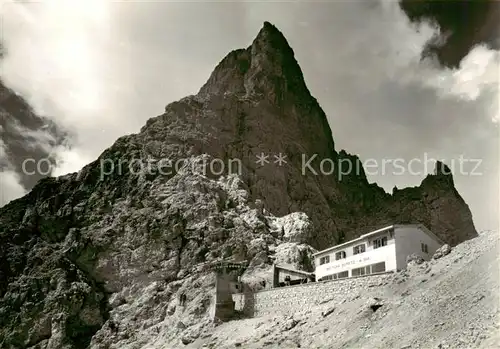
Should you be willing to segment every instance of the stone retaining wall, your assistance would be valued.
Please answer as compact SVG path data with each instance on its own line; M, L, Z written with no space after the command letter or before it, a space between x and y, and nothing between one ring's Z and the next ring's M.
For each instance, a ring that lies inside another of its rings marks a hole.
M243 293L232 295L235 306L235 310L243 312L247 316L253 317L271 314L287 314L292 313L298 309L304 310L304 309L315 306L326 300L340 301L355 290L370 287L383 286L392 273L382 273L384 274L373 275L337 280L310 283L293 286L276 288L253 293L248 290Z

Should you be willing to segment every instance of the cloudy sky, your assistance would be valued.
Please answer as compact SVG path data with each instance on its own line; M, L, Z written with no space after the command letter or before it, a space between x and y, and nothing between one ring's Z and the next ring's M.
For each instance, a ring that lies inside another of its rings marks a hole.
M79 170L122 135L137 132L148 118L161 114L166 104L198 91L218 62L231 50L248 46L265 20L272 22L284 33L294 50L310 90L319 101L328 116L337 148L358 154L363 161L377 162L377 167L368 169L370 181L375 181L389 192L394 187L416 186L433 168L431 159L443 159L454 171L457 188L471 208L476 228L481 229L498 229L499 196L498 75L499 53L480 46L473 49L456 70L440 68L433 61L419 61L423 46L435 32L429 25L411 25L395 1L297 2L260 3L256 2L108 2L101 0L70 1L64 0L22 4L2 0L2 40L7 50L0 73L7 85L22 94L40 115L48 115L73 133L73 149L58 152L62 160L56 174ZM4 172L0 177L4 201L23 194L14 174ZM388 161L404 160L406 165L413 159L413 166L401 174ZM460 158L467 161L460 167Z

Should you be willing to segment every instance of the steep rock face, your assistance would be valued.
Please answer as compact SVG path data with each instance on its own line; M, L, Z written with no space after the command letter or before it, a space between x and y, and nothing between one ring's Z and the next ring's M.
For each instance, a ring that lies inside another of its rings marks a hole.
M410 223L416 221L422 222L436 232L442 240L452 245L454 245L478 235L473 224L472 217L467 205L455 188L451 171L446 165L438 161L435 169L434 174L428 176L424 179L419 187L396 190L393 194L393 199L394 203L389 212L389 215L398 215L400 223Z
M1 212L2 227L4 231L17 230L26 210L40 221L40 233L52 241L63 239L72 227L84 227L93 223L85 208L93 204L107 211L120 197L131 196L137 201L138 184L151 187L157 176L169 177L175 173L175 160L204 153L222 161L222 165L215 161L215 169L205 166L210 177L223 166L226 171L237 172L248 188L251 200L262 199L266 209L274 214L283 215L303 210L311 219L315 229L307 241L317 249L351 238L387 223L421 222L449 243L454 244L476 235L469 209L455 189L451 175L429 175L419 187L400 190L391 196L376 185L368 183L358 158L343 151L336 152L326 117L316 100L310 94L304 82L301 71L285 38L272 24L266 22L249 49L233 51L222 60L198 94L168 105L164 114L149 120L139 134L121 137L94 162L75 174L42 182L25 198L12 204ZM255 162L261 151L268 155L269 164L261 165ZM323 158L329 160L336 166L331 174L327 163L321 172L320 162ZM282 166L273 163L275 155L287 155ZM239 160L241 165L229 166L231 158ZM145 173L138 176L136 169L142 167ZM312 156L311 167L303 166ZM341 168L346 174L338 175Z
M359 159L343 151L335 151L331 131L324 113L305 85L301 70L284 36L271 24L266 22L250 47L233 51L222 60L198 94L168 105L164 115L150 120L135 138L145 144L144 155L157 158L182 156L206 152L228 164L231 159L239 159L242 165L240 173L243 180L248 186L253 199L262 199L267 209L276 214L282 215L301 210L311 218L316 230L307 242L319 249L391 223L423 223L437 234L453 244L476 235L469 209L448 178L429 176L419 188L406 189L393 196L387 194L375 184L369 184ZM265 165L256 163L261 152L269 156ZM286 163L273 163L280 154L284 155Z
M289 236L299 236L309 223L306 215L298 213L287 217L276 217L264 211L259 203L250 201L246 186L235 174L212 180L203 174L204 163L209 160L209 156L190 157L172 176L158 176L151 182L146 181L144 171L119 188L109 182L98 185L91 181L90 165L77 174L42 180L38 186L42 193L35 191L7 206L2 213L0 233L3 242L0 248L0 343L3 348L86 348L94 341L93 347L101 348L101 342L123 344L136 341L130 333L144 328L145 322L154 325L165 320L172 322L180 315L188 326L207 320L214 280L209 277L211 263L226 259L237 261L247 260L251 267L244 276L249 278L261 272L270 274L271 263L287 254L277 249L284 241L281 226L285 225ZM290 250L304 251L296 261L298 267L311 268L313 250L309 246L288 242ZM174 314L180 292L186 292L190 300L190 308ZM44 204L36 204L17 216L19 206L38 201L37 195L54 195ZM145 300L141 296L153 292L156 299ZM136 309L142 302L151 302L145 309ZM53 188L63 184L64 192L54 192ZM104 334L96 333L106 323ZM92 183L92 190L85 190ZM21 222L15 229L14 222Z
M0 345L7 348L56 348L107 347L111 341L121 347L134 341L133 330L150 326L153 332L158 321L167 322L176 328L174 320L183 318L184 311L175 307L177 296L184 289L194 301L187 310L190 326L206 318L210 298L206 295L212 284L203 265L223 259L246 260L251 264L250 272L267 274L273 261L311 270L311 246L318 249L349 239L386 224L422 222L451 245L476 235L469 209L455 189L451 175L441 171L426 178L420 187L400 190L390 195L374 184L369 184L357 157L335 149L325 114L307 89L300 69L283 35L272 24L266 23L249 48L232 52L220 63L199 93L168 105L163 114L148 121L138 134L121 137L95 161L76 173L56 178L42 179L29 194L0 209L0 306L1 312ZM328 159L343 170L325 174L331 168L319 165L322 159ZM24 312L25 317L18 318L20 303L31 302ZM256 163L259 153L266 153L269 163ZM285 162L274 164L274 155L286 155ZM137 302L147 302L147 308L137 310ZM132 320L116 325L113 318L128 319ZM304 159L315 158L304 170ZM151 299L139 298L147 289ZM155 315L145 324L140 321L149 318L148 312ZM172 333L184 332L185 324ZM140 312L132 316L130 308Z

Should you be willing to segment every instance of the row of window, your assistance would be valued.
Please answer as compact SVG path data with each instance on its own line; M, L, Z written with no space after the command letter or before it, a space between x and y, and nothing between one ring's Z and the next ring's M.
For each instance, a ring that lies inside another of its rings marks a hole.
M341 272L329 275L323 277L319 280L318 281L330 280L334 280L343 278L347 278L348 276L348 272L347 270Z
M386 271L386 267L385 262L382 262L359 268L352 269L351 276L359 276L372 274L384 272ZM317 281L332 280L346 278L349 276L349 272L347 270L341 272L329 275L323 277Z
M385 262L382 262L378 263L363 267L352 269L352 276L359 276L372 274L376 273L385 272L386 268L385 266Z
M376 249L387 245L387 240L388 242L387 236L384 236L373 240L373 248ZM353 255L361 254L362 253L366 252L366 246L363 242L363 244L357 245L353 247ZM346 258L346 252L344 251L340 251L335 253L335 260L340 260ZM320 257L320 265L327 264L325 263L330 263L330 256L328 255L329 256Z

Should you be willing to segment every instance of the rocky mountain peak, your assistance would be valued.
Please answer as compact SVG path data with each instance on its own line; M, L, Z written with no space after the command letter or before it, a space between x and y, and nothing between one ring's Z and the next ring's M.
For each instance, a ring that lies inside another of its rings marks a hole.
M436 161L435 167L434 174L440 176L448 176L452 177L452 172L448 166L444 163L440 161Z
M220 62L205 85L201 89L199 95L234 93L248 97L257 96L269 96L271 102L279 104L291 99L313 98L306 86L301 69L295 58L294 52L281 32L272 24L266 21L256 37L248 48L232 51Z
M285 78L290 74L296 75L296 73L300 72L300 78L302 75L299 65L295 59L295 55L287 40L281 32L272 24L268 22L264 22L264 24L248 49L250 52L253 63L252 67L256 69L260 68L267 73ZM288 78L292 78L292 76L288 76Z
M297 98L310 98L311 96L305 84L301 69L295 57L293 49L289 46L288 42L281 32L273 25L266 21L250 47L252 62L250 70L250 80L256 85L258 92L273 92L278 101L282 101L290 94ZM267 91L270 87L272 91Z
M175 173L173 166L167 168L167 176L156 172L144 174L126 170L99 178L100 160L135 161L163 160L168 159L177 160L207 154L218 161L213 178L230 173L230 161L236 160L237 166L232 168L248 189L250 201L261 200L268 211L280 216L303 211L310 217L315 228L307 242L315 248L321 249L345 239L350 239L386 225L400 223L422 223L450 244L454 244L476 235L470 211L454 187L451 176L430 176L418 187L398 190L391 196L375 184L368 183L359 158L344 151L336 152L330 127L325 114L316 99L310 95L293 51L283 34L271 23L266 21L249 47L232 51L219 63L199 93L169 104L162 115L149 120L139 134L122 137L101 155L99 160L89 165L79 173L75 182L67 183L63 180L54 183L53 192L62 192L57 200L39 185L32 194L37 200L28 204L42 220L46 200L54 200L64 206L64 197L75 201L67 202L67 206L88 205L89 197L102 197L105 210L113 210L114 205L121 200L136 200L139 184L151 188L159 176L168 181ZM63 218L48 212L52 235L65 236L75 217L69 207ZM84 181L86 185L82 194L78 181ZM4 229L18 224L14 218ZM447 213L437 215L438 208ZM265 156L259 164L259 156ZM56 220L65 224L53 224ZM0 222L10 216L1 217Z
M425 185L428 182L434 183L435 187L437 183L441 187L446 187L453 191L457 197L458 197L462 200L460 196L456 190L454 185L453 170L442 161L436 161L435 167L433 173L428 175L424 180Z
M264 21L263 25L256 37L256 39L268 37L272 37L275 39L280 41L288 46L287 40L286 39L282 33L276 26L271 23L267 21Z
M299 66L290 47L281 33L266 22L249 48L232 51L218 65L198 94L169 104L162 115L150 119L139 133L121 137L96 160L77 173L40 180L29 194L0 208L0 344L4 348L87 348L129 347L135 329L156 328L152 325L162 323L174 330L177 318L187 310L190 316L182 326L197 326L208 314L214 282L209 273L210 265L224 260L249 261L248 277L254 275L257 286L262 279L261 273L270 273L273 261L311 270L311 255L314 249L323 249L384 226L400 223L422 223L449 244L454 245L477 235L469 209L447 177L429 175L419 187L397 190L391 196L375 184L368 183L359 157L344 151L336 152L326 115L307 89ZM147 302L164 309L153 314L135 314L118 324L115 317L134 303L142 311ZM178 308L178 295L187 293L190 305L185 309ZM147 290L156 290L151 299L143 298Z

